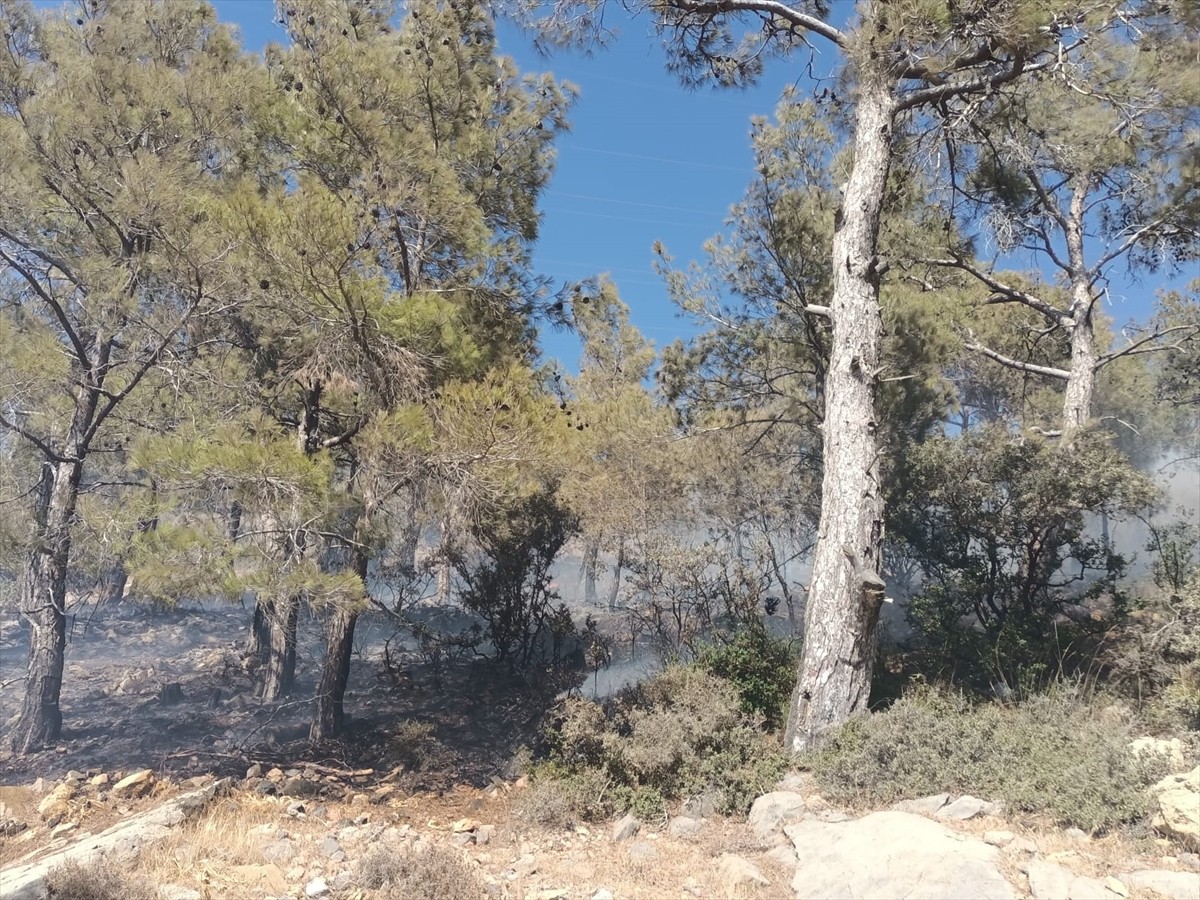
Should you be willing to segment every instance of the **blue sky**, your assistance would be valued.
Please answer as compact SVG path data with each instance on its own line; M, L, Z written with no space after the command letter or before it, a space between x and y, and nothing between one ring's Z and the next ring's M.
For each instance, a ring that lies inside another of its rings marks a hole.
M680 264L702 256L702 243L719 231L731 205L741 198L754 170L749 136L751 115L771 113L784 86L794 80L798 65L773 64L760 85L749 91L686 91L665 71L663 51L644 22L630 20L613 46L590 57L577 53L560 53L548 59L534 52L527 37L503 22L497 32L501 51L513 57L523 71L549 71L579 87L582 96L570 115L572 131L559 139L557 172L542 201L543 221L535 259L537 270L561 283L607 272L617 284L636 325L659 347L695 330L676 314L661 280L654 275L652 245L660 239ZM272 0L215 0L219 19L238 23L247 48L258 49L285 36L274 23ZM545 354L576 368L579 350L577 340L569 332L548 330L541 335ZM818 60L817 71L824 73L835 63L832 54Z
M692 324L678 316L652 266L654 241L661 240L680 265L702 257L702 243L721 230L730 206L741 198L754 172L749 129L751 115L770 115L786 84L806 85L802 58L772 62L758 85L749 91L685 90L665 71L663 50L644 19L627 21L617 42L592 56L563 51L548 59L535 54L527 37L503 22L498 29L500 48L525 71L548 71L575 84L582 94L571 115L572 131L559 139L557 172L542 200L543 222L535 259L536 270L560 283L609 272L631 310L634 323L659 347L695 332ZM256 51L287 36L274 22L273 0L214 0L219 19L238 24L247 47ZM1119 323L1146 318L1162 278L1125 279L1119 268L1114 275L1107 312ZM548 330L542 336L543 351L574 369L578 362L578 342L569 332ZM825 76L836 68L837 58L817 41L813 71ZM835 0L835 22L845 18L852 10L850 0ZM1195 266L1172 282L1178 285L1200 273Z

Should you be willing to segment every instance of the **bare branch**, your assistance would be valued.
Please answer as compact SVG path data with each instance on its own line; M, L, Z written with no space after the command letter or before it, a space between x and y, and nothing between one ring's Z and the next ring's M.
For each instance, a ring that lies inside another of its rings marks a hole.
M776 16L796 26L824 37L839 46L844 46L845 38L841 31L819 18L797 10L777 0L670 0L670 7L685 12L712 15L734 12L748 12L763 13Z
M1058 324L1065 324L1066 314L1040 298L1007 284L974 264L964 259L956 258L921 258L916 262L943 267L959 269L968 273L1001 297L990 298L987 302L991 304L1007 302L1019 302L1037 311Z
M53 450L47 442L15 423L0 415L0 427L9 429L34 445L49 459L55 462L65 462L69 459Z
M1183 343L1200 334L1200 324L1191 323L1162 329L1157 329L1152 333L1122 349L1102 356L1093 367L1096 372L1104 366L1121 357L1145 353L1158 352L1175 349L1180 349ZM1188 334L1169 344L1162 344L1154 343L1167 335L1185 330Z
M985 346L974 343L967 343L963 345L969 350L979 353L1007 367L1022 371L1068 381L1070 373L1064 370L1021 361L1003 355Z

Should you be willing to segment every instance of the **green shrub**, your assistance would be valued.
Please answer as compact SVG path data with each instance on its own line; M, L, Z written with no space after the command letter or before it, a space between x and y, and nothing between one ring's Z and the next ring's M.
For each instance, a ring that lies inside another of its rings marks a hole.
M701 648L696 661L701 668L732 683L738 692L743 710L748 714L761 716L769 728L776 729L782 726L796 675L797 660L792 641L773 636L760 626L740 629L727 642L710 644Z
M671 666L659 675L602 704L576 698L562 702L545 734L544 759L533 768L533 788L526 806L529 817L550 825L600 818L631 809L645 818L663 818L668 801L701 794L712 794L722 812L744 812L758 795L771 788L785 769L785 760L778 745L761 729L761 720L744 714L738 692L731 683L695 666Z
M1016 707L992 703L972 705L961 697L923 688L902 698L887 711L851 721L831 736L826 745L806 758L806 763L832 798L878 805L942 792L965 793L1003 802L1008 809L1049 815L1059 823L1092 831L1107 829L1142 818L1149 810L1145 787L1163 774L1161 763L1140 763L1128 752L1129 732L1115 723L1101 721L1064 691L1038 696Z

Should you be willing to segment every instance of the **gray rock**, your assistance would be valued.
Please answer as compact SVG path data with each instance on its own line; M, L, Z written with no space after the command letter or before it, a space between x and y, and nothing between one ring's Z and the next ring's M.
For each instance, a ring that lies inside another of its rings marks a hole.
M327 883L323 878L317 877L308 882L305 886L304 890L306 897L317 897L325 895L329 892L329 887Z
M451 835L451 841L455 846L462 847L470 845L474 840L474 835L469 832L459 832Z
M265 779L258 782L254 788L254 792L260 795L267 796L274 796L277 792L277 787L274 782Z
M197 890L177 885L165 885L158 888L158 892L161 900L203 900L203 895Z
M1016 894L1001 872L999 850L979 840L959 835L938 822L907 812L885 811L845 823L827 823L811 820L787 825L784 829L800 859L791 885L798 900L835 897L856 900L879 897L919 897L925 900L1015 900Z
M1123 874L1118 877L1127 884L1156 892L1171 900L1196 900L1200 895L1200 873L1159 870L1144 870L1127 874Z
M1085 876L1076 876L1070 886L1066 900L1117 900L1121 895L1109 890L1103 882L1096 878Z
M667 828L667 832L670 836L678 838L688 838L694 836L699 833L702 828L702 823L695 819L685 816L678 816L670 820Z
M988 809L989 805L987 801L968 795L964 795L940 808L935 814L937 818L948 820L965 821L984 814Z
M48 871L69 861L85 865L102 857L109 863L118 865L132 861L143 850L167 838L176 826L200 814L215 798L228 790L229 780L221 780L195 791L180 796L150 811L131 817L96 835L82 837L73 845L44 857L36 862L11 867L5 870L3 876L4 900L42 900L46 895L45 879Z
M334 857L337 853L341 852L341 848L337 839L327 835L320 843L318 847L319 852L324 856L328 858Z
M1069 897L1072 884L1076 877L1075 873L1062 866L1042 860L1032 860L1028 865L1027 873L1031 894L1034 900L1064 900Z
M1011 831L1003 830L991 830L984 833L984 840L989 844L1003 848L1014 842L1015 836Z
M510 868L515 874L516 878L528 877L536 872L538 868L538 862L535 856L531 854L524 854L514 862Z
M1188 852L1182 852L1177 855L1179 860L1187 868L1200 871L1200 854Z
M615 900L615 896L612 891L607 888L602 887L599 888L591 895L590 900Z
M632 838L637 835L641 827L641 822L631 814L627 814L614 824L612 831L612 842L621 842Z
M279 790L283 795L297 797L308 797L315 796L319 791L319 786L299 776L293 776L286 778Z
M705 819L710 818L716 814L718 807L718 798L714 793L709 792L686 799L681 810L682 815L698 819Z
M263 848L262 853L263 858L271 862L285 862L294 858L295 854L295 848L291 841L287 839L280 839L268 844Z
M912 800L902 801L893 805L892 810L921 815L935 815L950 802L950 794L943 793Z
M491 825L480 825L475 832L475 841L477 845L485 845L491 842L494 835L495 826Z
M748 820L750 825L760 837L766 837L785 824L799 820L803 816L805 809L805 801L803 796L795 792L787 791L774 791L761 796L755 800L750 810Z
M764 855L767 859L778 865L786 870L792 870L798 863L798 859L792 847L788 846L778 846L767 851Z
M331 889L335 891L346 891L354 885L355 881L355 875L352 871L346 870L335 875L330 883Z
M261 778L263 774L263 769L262 765L257 763L250 766L247 770L245 778L250 779L254 779Z
M1089 835L1081 829L1072 826L1064 831L1065 836L1066 836L1074 841L1082 843L1090 840Z

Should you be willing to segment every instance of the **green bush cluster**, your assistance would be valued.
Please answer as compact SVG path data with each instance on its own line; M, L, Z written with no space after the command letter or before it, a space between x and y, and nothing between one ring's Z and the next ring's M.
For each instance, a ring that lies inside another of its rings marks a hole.
M1138 762L1127 749L1131 736L1123 726L1101 719L1064 690L1054 691L1013 706L990 703L973 705L963 697L922 687L897 701L888 711L850 721L805 760L830 798L875 806L947 791L1001 801L1008 810L1045 814L1065 826L1076 826L1089 831L1105 830L1141 819L1150 809L1145 787L1164 774L1161 761Z
M696 663L704 670L733 684L739 695L743 711L751 715L761 716L769 728L778 729L784 724L791 692L795 682L797 659L793 641L773 636L762 626L741 628L727 641L705 645L697 655Z
M526 816L543 824L562 825L601 818L629 810L645 818L663 817L668 802L691 796L709 795L720 812L744 813L756 797L771 788L785 769L785 759L778 744L762 728L762 719L745 714L736 686L696 666L677 665L602 704L575 697L562 702L545 734L544 758L533 767L533 787L526 804Z

